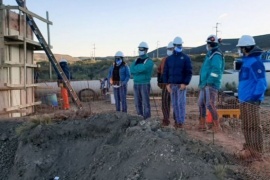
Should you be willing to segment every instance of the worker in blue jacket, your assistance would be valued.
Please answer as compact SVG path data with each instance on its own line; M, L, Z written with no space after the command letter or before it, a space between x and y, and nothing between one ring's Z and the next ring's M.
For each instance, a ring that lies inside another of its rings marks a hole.
M110 84L112 85L114 94L116 111L128 112L127 111L127 102L126 98L127 94L127 88L128 82L130 78L130 71L129 67L124 60L124 56L123 52L119 51L115 53L115 61L113 65L114 66L111 66L109 70L108 79L110 80Z
M199 96L198 103L200 115L199 120L199 128L198 126L199 131L203 131L207 130L206 123L206 110L208 109L212 116L213 120L213 131L218 133L221 129L219 122L219 119L216 107L215 106L216 99L218 94L218 90L220 89L225 63L222 52L219 47L221 40L215 35L209 35L206 40L206 47L207 53L203 62L200 72L199 87L200 91Z
M184 122L185 122L186 108L186 86L190 83L192 76L192 66L191 61L189 56L182 52L182 46L183 42L181 38L179 37L175 37L173 41L174 47L174 51L172 55L168 57L165 63L164 69L163 72L163 81L166 85L168 92L170 92L171 96L172 103L175 121L175 128L183 128Z
M240 103L240 108L242 123L242 131L244 135L245 139L245 143L243 149L239 154L240 157L250 158L261 158L261 154L263 150L263 144L262 129L261 125L259 108L260 104L264 99L264 94L267 87L267 83L266 79L265 68L263 63L261 59L261 54L264 52L259 48L257 47L255 41L253 37L248 35L243 35L239 40L237 46L239 49L239 53L242 57L242 65L239 73L238 96Z

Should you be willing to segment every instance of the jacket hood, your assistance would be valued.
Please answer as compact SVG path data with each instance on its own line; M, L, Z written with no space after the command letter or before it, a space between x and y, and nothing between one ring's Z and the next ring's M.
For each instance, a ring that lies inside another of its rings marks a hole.
M260 56L263 52L263 50L257 46L255 46L250 52L248 56L249 57Z

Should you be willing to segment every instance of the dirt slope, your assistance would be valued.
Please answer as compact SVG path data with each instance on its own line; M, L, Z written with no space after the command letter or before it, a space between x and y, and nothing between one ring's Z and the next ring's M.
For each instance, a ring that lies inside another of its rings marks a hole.
M0 179L20 179L24 180L35 179L44 180L52 179L56 176L66 180L82 179L89 180L120 180L124 179L129 180L159 180L198 179L202 180L227 179L250 179L241 170L241 166L235 164L230 156L225 154L217 147L205 144L199 141L193 140L189 138L185 131L176 131L170 128L160 129L159 120L151 119L144 121L141 117L128 115L123 113L118 113L110 112L91 116L90 118L82 120L69 120L51 123L46 125L39 125L21 133L20 137L15 137L15 128L21 123L15 122L11 125L7 126L8 122L0 122L0 127L1 131L0 138L0 150L5 154L0 159Z

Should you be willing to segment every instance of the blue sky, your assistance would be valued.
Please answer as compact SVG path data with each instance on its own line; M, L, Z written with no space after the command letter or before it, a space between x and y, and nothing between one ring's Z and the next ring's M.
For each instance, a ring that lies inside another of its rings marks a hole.
M113 56L117 50L123 51L125 55L132 56L137 54L137 46L142 41L148 42L149 47L149 51L165 46L177 36L181 36L184 42L183 46L190 47L204 44L207 36L216 32L215 26L218 22L218 36L224 39L231 38L238 38L244 34L254 35L270 34L270 14L269 12L270 4L269 0L201 0L172 0L168 1L162 0L75 0L26 0L27 6L29 10L45 18L48 10L50 19L54 24L50 27L51 43L53 47L52 51L57 54L67 54L73 56L92 56L94 51L94 43L96 48L95 53L96 56ZM46 38L46 25L35 20ZM5 5L16 5L16 0L3 0Z

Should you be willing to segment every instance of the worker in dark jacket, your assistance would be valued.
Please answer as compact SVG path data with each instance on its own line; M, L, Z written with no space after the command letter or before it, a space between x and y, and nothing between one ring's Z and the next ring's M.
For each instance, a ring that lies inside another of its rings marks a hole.
M69 68L68 63L66 59L61 59L59 62L59 64L67 78L69 80L73 79L72 76L72 75ZM58 80L62 80L62 77L58 75Z
M247 158L257 158L261 159L261 154L263 151L263 139L259 108L261 103L264 99L264 94L267 87L267 83L266 79L265 68L261 58L263 51L255 45L255 41L253 37L248 35L243 35L239 40L237 46L239 49L239 53L242 57L242 65L239 73L238 96L240 103L240 108L242 123L242 131L244 135L245 139L245 143L243 149L239 154L240 157Z
M192 66L191 61L189 56L182 52L182 46L183 42L181 38L180 37L176 37L173 42L174 46L174 51L172 55L167 58L164 68L163 75L163 79L167 89L171 94L173 109L175 117L175 128L182 128L185 121L186 107L186 86L190 83L192 76Z

